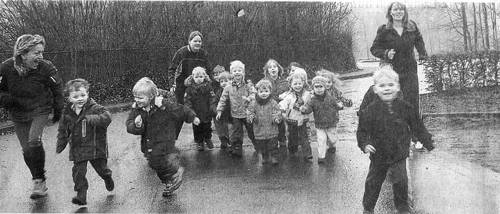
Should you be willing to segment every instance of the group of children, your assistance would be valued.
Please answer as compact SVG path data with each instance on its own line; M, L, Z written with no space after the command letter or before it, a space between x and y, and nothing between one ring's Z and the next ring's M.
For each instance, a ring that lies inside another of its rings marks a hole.
M314 129L317 137L318 163L324 163L327 152L335 153L336 129L339 118L339 110L352 106L352 101L343 97L339 87L341 83L336 73L321 69L312 80L308 80L306 71L295 63L291 64L289 74L285 78L283 69L276 60L270 59L264 66L264 77L254 85L248 84L245 79L245 64L239 60L231 61L229 72L221 66L214 68L214 83L209 77L205 69L201 67L194 68L190 77L185 80L186 92L183 105L157 87L153 81L146 77L139 80L133 87L134 104L126 122L127 132L136 135L141 135L141 150L160 179L165 185L164 196L168 196L181 186L184 169L180 164L179 153L175 146L176 134L174 130L179 121L193 123L194 140L199 151L213 148L211 125L213 120L220 143L220 148L237 157L242 157L243 126L256 151L261 154L263 163L278 164L278 148L286 145L291 155L296 155L301 145L305 161L313 162L310 143ZM363 152L370 153L371 162L365 186L363 205L368 214L373 211L382 184L388 171L396 178L394 183L395 201L398 210L408 211L406 165L411 137L416 136L429 151L433 149L433 141L415 110L407 103L398 98L399 88L398 74L389 68L385 68L375 72L371 102L358 111L359 123L357 133L358 145ZM88 94L89 86L88 82L82 79L70 80L66 85L66 93L69 103L64 110L62 120L59 125L57 147L57 153L62 152L66 145L70 144L70 160L74 162L73 170L74 190L78 193L71 202L81 205L86 204L87 181L85 177L87 162L91 164L105 183L107 190L111 191L114 187L111 171L107 165L107 150L106 129L111 121L110 113L91 99Z

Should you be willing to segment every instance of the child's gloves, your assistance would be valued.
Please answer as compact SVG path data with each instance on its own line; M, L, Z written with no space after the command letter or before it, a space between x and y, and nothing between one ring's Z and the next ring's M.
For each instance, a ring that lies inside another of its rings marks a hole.
M201 122L199 118L197 117L195 117L193 121L194 126L195 125L199 125Z
M135 119L134 121L135 125L137 128L141 128L143 124L142 118L141 115L138 115Z
M344 106L342 102L339 102L338 101L337 106L341 111L344 107Z
M425 144L422 145L429 151L429 152L433 150L435 148L434 144L434 140L429 140L431 141Z
M368 144L369 145L366 145L364 149L364 153L375 153L376 151L376 150L372 145Z

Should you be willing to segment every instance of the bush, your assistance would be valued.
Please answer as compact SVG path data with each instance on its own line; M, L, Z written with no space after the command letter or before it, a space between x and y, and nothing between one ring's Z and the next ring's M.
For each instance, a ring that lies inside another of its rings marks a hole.
M486 51L484 52L472 53L450 54L433 55L426 60L423 64L426 78L429 85L428 90L433 91L440 91L452 89L458 89L476 87L497 86L499 82L498 74L500 67L499 61L500 59L500 51Z

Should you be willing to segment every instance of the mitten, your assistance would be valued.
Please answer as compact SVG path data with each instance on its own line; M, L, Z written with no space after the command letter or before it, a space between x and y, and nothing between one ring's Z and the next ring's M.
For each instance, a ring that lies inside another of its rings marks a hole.
M423 145L428 151L432 151L435 147L434 144L434 140L431 140L427 143L423 144Z

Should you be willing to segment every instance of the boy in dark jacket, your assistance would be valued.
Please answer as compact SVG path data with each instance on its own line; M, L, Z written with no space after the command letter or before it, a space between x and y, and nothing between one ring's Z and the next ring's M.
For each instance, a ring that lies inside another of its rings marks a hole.
M61 153L69 142L70 146L69 159L74 162L72 173L74 184L75 182L74 190L77 191L77 196L72 198L72 203L80 205L85 205L88 186L88 182L86 178L87 164L89 161L97 173L105 182L105 186L108 191L114 190L114 183L111 176L112 172L107 165L108 150L107 149L107 128L111 121L111 114L102 106L96 103L88 97L89 83L83 79L70 80L66 85L66 94L70 103L63 109L62 120L59 124L57 146L56 153Z
M127 132L136 135L141 135L141 144L145 144L146 154L148 158L149 164L156 172L162 182L167 186L163 193L164 198L170 195L181 186L184 168L180 166L178 151L175 146L176 132L176 125L180 120L197 125L201 122L192 110L185 106L165 99L158 95L158 90L155 84L148 78L146 77L139 80L134 86L133 91L135 102L129 115L126 122Z
M204 151L205 142L208 149L212 149L214 145L211 140L212 136L212 129L211 127L212 117L215 116L217 102L216 104L215 94L212 88L212 83L203 67L197 67L193 69L192 74L185 80L186 90L184 101L185 105L194 111L200 120L202 122L198 125L193 125L193 130L194 138L198 151Z
M410 213L410 208L408 202L408 181L406 167L406 159L409 154L410 139L413 133L422 141L425 148L430 151L434 148L432 137L428 132L411 105L397 97L399 89L398 74L389 68L384 68L374 76L374 91L380 99L376 99L360 112L357 134L358 145L361 150L366 153L370 153L370 159L371 161L365 185L365 192L363 198L363 206L366 213L373 213L374 208L380 192L381 186L385 179L387 172L390 172L393 181L394 201L396 207L399 213Z
M231 121L230 107L223 109L220 120L214 118L215 128L218 136L221 143L220 148L224 150L229 148L230 143L229 140L229 135L228 126ZM225 71L224 67L220 66L216 66L214 69L214 79L218 82L217 87L214 87L215 99L218 104L221 97L224 88L230 85L232 80L232 76L229 72Z

